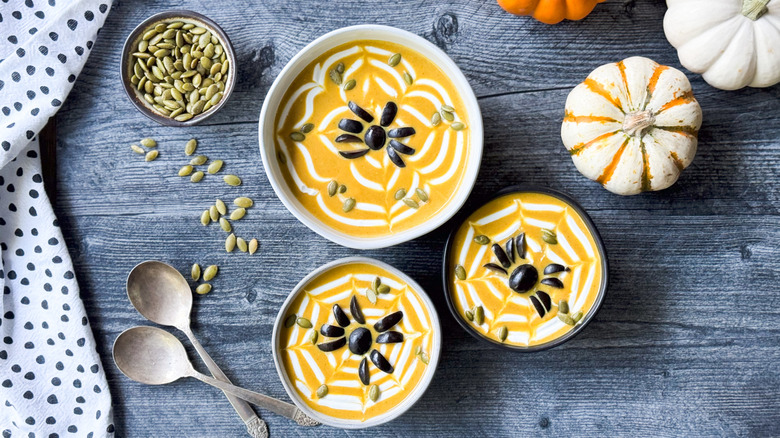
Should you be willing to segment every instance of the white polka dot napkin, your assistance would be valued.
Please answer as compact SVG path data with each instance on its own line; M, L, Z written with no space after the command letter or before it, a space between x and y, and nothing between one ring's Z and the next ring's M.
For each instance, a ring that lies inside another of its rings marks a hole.
M0 0L0 254L0 373L0 434L4 437L105 437L114 435L110 396L105 376L79 293L78 285L62 234L43 186L37 134L64 102L85 62L111 6L111 0Z

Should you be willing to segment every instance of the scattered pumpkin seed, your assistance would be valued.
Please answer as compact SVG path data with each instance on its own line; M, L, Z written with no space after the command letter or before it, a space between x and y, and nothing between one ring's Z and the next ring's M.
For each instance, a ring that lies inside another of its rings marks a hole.
M204 176L204 172L200 171L197 171L193 173L190 178L191 182L193 182L197 183L197 182L201 181Z
M419 204L417 202L410 198L404 198L402 201L409 207L414 209L418 209L419 208Z
M145 161L149 162L154 160L158 157L159 153L159 151L157 150L153 150L146 153L145 157Z
M235 175L229 174L230 175L225 175L223 178L224 182L231 186L237 186L241 185L242 181L239 177Z
M289 136L292 140L297 142L301 142L305 140L305 135L300 132L291 132Z
M248 251L250 255L255 253L257 251L258 247L259 244L257 239L255 238L254 238L249 241L248 246Z
M326 384L322 384L316 391L316 394L318 398L322 398L326 396L328 393L328 387Z
M209 211L207 208L201 215L201 221L202 225L207 226L211 221Z
M133 144L130 147L132 151L133 151L138 154L145 154L146 152L144 149L137 145Z
M152 148L157 146L157 144L155 140L151 138L145 138L141 140L140 141L141 145L144 146L148 148Z
M218 274L218 270L219 270L217 265L209 265L203 272L203 280L207 282L212 280Z
M217 221L220 217L220 215L216 205L212 205L209 209L209 214L212 221Z
M341 72L340 74L336 69L330 71L329 75L331 80L337 85L341 85L343 81L343 78Z
M442 119L440 114L441 113L437 112L433 114L430 121L432 126L437 126L440 124Z
M417 356L422 352L422 348L419 344L415 349L415 355Z
M465 125L463 123L459 122L453 122L450 126L450 128L456 131L460 131L464 129L465 127Z
M236 243L236 238L235 234L231 233L226 239L225 244L225 248L226 252L230 253L231 252L235 249Z
M345 70L345 66L343 62L339 62L336 66L335 69L338 73L343 74Z
M311 344L316 344L317 341L319 336L317 331L316 330L312 330L309 336L309 340Z
M246 209L244 208L240 207L236 209L230 214L230 219L234 221L242 219L245 215L246 213Z
M551 244L556 244L558 243L557 239L557 235L554 230L546 229L542 229L542 238L546 243Z
M388 61L388 65L391 67L396 67L401 61L402 55L399 53L395 53L390 57Z
M450 122L454 120L454 114L450 112L442 110L441 113L441 117L445 120L450 121Z
M297 317L295 314L292 314L287 316L284 322L284 324L285 328L289 328L291 327L295 324Z
M343 184L339 186L339 188L338 192L342 194L346 192L347 190L347 186Z
M574 326L576 323L573 318L566 314L562 313L559 312L557 315L560 320L566 324L572 326Z
M371 304L376 304L377 302L377 296L376 292L372 289L371 288L367 288L365 292L367 298Z
M192 265L191 270L191 278L195 281L199 280L199 279L201 275L201 269L200 264L196 263Z
M248 250L248 245L245 239L238 237L236 241L236 245L238 249L242 252L247 252Z
M208 157L204 155L200 155L191 159L190 164L193 165L201 165L205 163L208 159Z
M383 284L376 289L377 293L381 294L385 294L390 292L391 289L389 285Z
M455 270L454 270L456 277L460 280L465 280L466 278L466 273L465 268L461 265L459 264L455 266Z
M234 199L233 203L237 206L243 208L248 208L252 207L253 203L252 199L251 199L247 197L239 197Z
M226 232L230 232L232 231L232 227L229 221L223 217L219 217L219 223L222 230Z
M567 301L563 299L559 301L558 308L559 313L568 314L569 312L569 306Z
M487 236L483 235L479 235L473 238L474 242L481 245L486 245L490 243L490 239Z
M355 206L356 202L354 198L349 198L344 201L342 209L344 212L348 212L352 210Z
M468 321L473 321L474 317L472 311L468 310L464 311L464 315Z
M286 165L287 163L287 159L284 153L280 150L281 151L277 151L277 159L281 164Z
M374 384L370 386L368 393L369 398L372 402L376 402L378 400L380 392L379 387L375 384Z
M312 328L313 326L310 320L304 317L298 317L296 321L296 322L300 327L305 328Z
M220 199L216 199L215 204L215 206L220 215L224 215L227 214L227 207L225 203Z
M429 362L429 357L427 353L425 352L421 352L419 356L421 361L425 364L427 365Z
M415 191L415 192L420 200L420 201L425 202L429 201L429 197L427 193L421 188L417 188Z
M484 310L482 306L480 305L481 306L476 306L473 312L474 316L474 321L475 321L477 325L482 325L484 322Z
M397 190L394 195L394 199L399 200L403 199L406 195L406 189L402 188L401 188Z
M355 79L351 79L344 83L343 88L345 91L349 91L355 88L357 82Z
M329 197L333 197L336 193L338 188L338 184L335 180L331 180L333 181L330 181L327 187L327 189Z
M306 123L300 128L300 132L304 134L307 134L313 130L315 126L313 123Z
M508 335L508 330L506 326L502 326L499 330L497 335L499 340L503 342L505 341Z
M211 174L215 174L220 171L224 163L223 160L216 160L209 164L209 165L207 169L208 173Z
M204 283L199 285L196 288L196 293L200 295L204 295L209 293L212 289L212 285L208 283Z
M581 319L583 315L583 312L579 311L577 312L576 312L572 315L571 316L575 323L579 322Z
M378 276L376 276L372 282L371 287L374 291L378 291L377 290L382 283L381 282L381 278Z
M454 108L451 106L444 104L441 105L441 110L444 111L452 113L456 112Z
M189 165L185 165L178 171L178 175L181 177L189 176L193 171L193 166Z
M192 155L195 151L197 147L197 141L194 137L188 141L187 142L185 146L185 154L188 156Z
M412 85L413 81L413 79L409 73L408 72L404 72L403 77L404 81L408 84L406 85Z

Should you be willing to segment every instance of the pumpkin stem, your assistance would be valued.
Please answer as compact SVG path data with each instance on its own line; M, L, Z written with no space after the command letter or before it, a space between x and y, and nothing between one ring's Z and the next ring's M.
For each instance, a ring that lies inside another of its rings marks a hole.
M623 124L623 131L628 135L632 137L641 137L646 129L655 123L655 117L650 109L643 111L639 111L632 113L626 115Z
M742 14L748 18L754 21L758 20L762 16L768 12L768 8L767 5L770 0L742 0Z

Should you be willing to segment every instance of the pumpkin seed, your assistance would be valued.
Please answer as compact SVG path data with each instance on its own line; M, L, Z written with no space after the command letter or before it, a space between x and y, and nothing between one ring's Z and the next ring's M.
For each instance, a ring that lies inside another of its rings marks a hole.
M212 205L209 209L209 214L212 221L216 221L219 219L220 215L218 210L216 206Z
M208 283L204 283L199 285L196 288L196 293L200 295L204 295L209 293L212 289L212 285Z
M376 291L382 283L380 277L376 276L372 282L371 287L374 291Z
M141 145L150 148L152 148L157 146L157 144L155 140L151 138L145 138L141 140L140 141Z
M234 220L239 220L244 217L246 213L246 209L240 207L236 209L230 214L230 219L236 221Z
M335 180L331 180L333 181L330 181L327 187L327 190L329 197L333 197L336 193L338 188L338 184Z
M200 155L191 159L190 164L193 165L201 165L205 163L208 159L208 157L204 155Z
M427 202L429 200L429 196L428 195L423 189L419 188L418 187L415 191L415 192L420 200L420 201L425 202Z
M300 132L291 132L289 136L292 140L297 142L301 142L305 140L305 135Z
M468 310L466 310L465 312L464 310L464 316L467 317L465 318L471 322L474 318L472 311Z
M575 323L579 322L581 319L583 315L583 312L579 311L577 312L576 312L572 315L571 316Z
M478 244L482 245L486 245L490 243L490 239L487 236L483 235L479 235L475 237L474 237L473 241Z
M157 150L153 150L146 153L145 157L145 161L149 162L154 160L158 157L159 153L159 151Z
M388 65L391 67L396 67L401 61L402 55L399 53L395 53L390 57L388 61Z
M323 384L316 390L316 394L318 398L322 398L326 396L328 393L328 386L325 384Z
M181 177L188 176L193 172L193 166L189 165L185 165L178 171L178 175Z
M209 174L214 174L220 171L223 165L223 160L216 160L209 164L207 170Z
M567 301L563 299L559 301L558 306L558 310L560 313L567 314L569 313L569 306L567 302Z
M329 75L331 80L337 85L341 85L343 81L343 79L342 74L335 70L335 69L330 71Z
M454 108L451 106L444 104L442 104L440 109L443 111L449 112L452 113L456 112Z
M430 122L432 126L438 126L441 122L441 115L437 112L432 115Z
M449 121L453 121L454 120L454 116L453 113L446 111L442 110L441 113L442 118L445 120Z
M216 265L209 265L203 272L203 280L207 282L212 280L218 273L218 266Z
M403 77L404 81L408 84L406 85L412 85L413 81L413 79L409 73L408 72L404 72Z
M319 336L317 331L316 330L312 330L309 336L309 340L311 343L312 344L316 344L317 341Z
M131 150L138 154L144 154L146 153L144 149L143 149L137 145L134 144L130 146Z
M463 123L459 122L453 122L450 126L450 128L456 131L460 131L464 129L465 127L465 125Z
M415 355L418 356L422 352L422 348L419 344L415 349Z
M354 198L348 198L348 199L344 201L342 209L344 212L348 212L352 210L355 206L356 202Z
M345 91L349 91L355 88L357 82L355 79L351 79L344 83L343 88Z
M478 325L482 325L484 322L484 310L482 306L480 305L481 306L476 306L473 312L474 316L474 322Z
M258 247L259 244L257 239L255 238L254 238L249 241L248 246L248 251L250 255L255 253L257 251Z
M339 62L336 66L335 69L338 73L342 73L343 74L345 70L345 66L343 62Z
M425 352L421 352L419 356L421 361L425 364L427 365L429 362L429 357L427 353Z
M234 199L233 203L237 206L243 208L248 208L252 207L253 203L252 199L251 199L247 197L239 197Z
M194 281L198 281L201 275L201 269L200 264L196 263L192 265L191 270L191 277Z
M219 217L219 223L222 230L226 232L230 232L232 231L232 227L229 221L223 217Z
M339 186L338 192L343 194L344 193L347 191L347 186L343 184Z
M455 266L455 273L456 277L460 280L465 280L466 278L466 273L465 268L461 265L459 264Z
M245 239L238 237L236 241L237 248L242 252L247 252L248 250L248 245Z
M390 292L391 289L389 285L383 284L376 289L377 293L381 294L385 294Z
M557 235L554 230L546 229L542 229L542 238L546 243L551 244L556 244L558 243L557 239Z
M278 151L277 154L277 159L281 164L286 165L287 163L287 159L285 155L282 151Z
M403 188L401 188L397 190L394 195L394 199L399 200L403 199L406 195L407 191Z
M506 326L502 326L499 330L497 335L499 340L503 342L505 341L508 335L508 330Z
M365 292L367 298L371 304L376 304L377 302L377 297L376 293L373 289L369 288L367 288Z
M205 226L209 224L211 220L210 217L209 211L207 208L201 215L201 224Z
M230 174L229 175L225 175L223 178L224 182L231 186L237 186L241 185L242 182L240 178L234 175Z
M196 183L200 181L201 181L204 176L204 172L200 171L196 171L196 172L192 174L190 178L191 182L195 182Z
M562 313L559 312L557 315L560 320L566 324L572 326L574 326L576 323L573 318L566 314Z
M215 204L215 206L220 215L224 215L227 214L227 207L225 203L220 199L216 199Z
M369 398L372 402L376 402L378 400L380 392L379 387L375 384L374 384L370 386L368 393Z
M231 233L226 239L225 244L225 251L229 253L233 251L236 245L236 238L235 234Z
M414 209L418 209L419 208L419 204L415 201L412 199L408 198L404 198L402 201L409 207Z
M313 130L315 126L313 123L308 123L306 124L305 124L301 127L300 132L304 134L307 134Z
M285 318L284 323L285 328L289 328L291 327L295 324L297 317L295 314L290 314L292 315L289 315Z
M298 317L296 321L296 322L300 327L305 328L312 328L313 326L310 320L304 317Z

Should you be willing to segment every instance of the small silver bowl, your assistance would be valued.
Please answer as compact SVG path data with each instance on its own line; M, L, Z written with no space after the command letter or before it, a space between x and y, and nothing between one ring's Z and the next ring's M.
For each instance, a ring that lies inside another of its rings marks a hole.
M170 10L153 15L141 22L130 34L123 45L120 68L120 74L124 90L129 99L140 112L151 120L163 125L180 127L197 125L210 117L220 110L227 102L234 88L236 81L236 56L231 42L227 35L214 21L203 15L192 11L184 10ZM222 98L219 102L208 110L185 121L178 121L155 111L131 82L133 65L130 61L134 52L144 33L160 20L180 19L208 29L213 34L219 38L230 64L228 71Z

